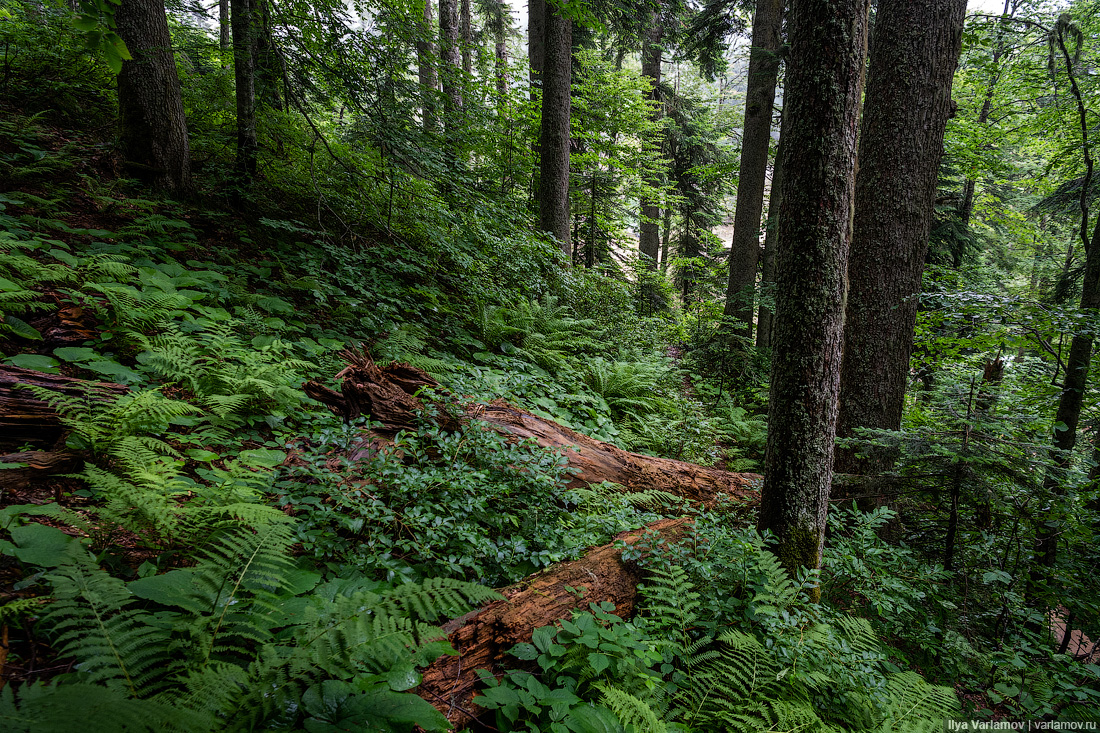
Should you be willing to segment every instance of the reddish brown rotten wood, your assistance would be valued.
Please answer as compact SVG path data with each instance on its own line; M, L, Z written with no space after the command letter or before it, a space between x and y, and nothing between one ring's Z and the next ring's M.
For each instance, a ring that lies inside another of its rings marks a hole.
M586 610L590 603L612 602L619 616L628 617L634 612L641 575L637 567L622 562L616 542L592 549L579 560L557 564L501 592L506 597L443 626L459 655L441 657L424 671L423 681L416 692L447 716L450 721L460 726L468 724L481 713L474 699L479 680L476 669L484 669L499 675L504 669L518 667L521 663L507 653L516 644L530 641L535 629L569 617L574 609ZM645 529L622 533L615 538L633 545L648 529L658 533L662 540L673 541L685 534L689 520L684 517L659 521Z

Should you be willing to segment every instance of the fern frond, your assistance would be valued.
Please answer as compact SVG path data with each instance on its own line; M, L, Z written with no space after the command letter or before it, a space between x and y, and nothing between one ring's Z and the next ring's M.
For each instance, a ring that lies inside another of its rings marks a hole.
M70 545L62 563L46 578L54 587L54 602L42 621L56 633L56 644L63 655L78 657L78 676L87 683L114 682L122 685L130 698L138 698L155 689L154 681L174 666L168 654L169 632L152 624L148 615L129 608L132 595L123 582L100 569L90 554L80 545Z
M610 685L597 683L595 686L602 692L601 702L608 707L629 731L632 725L634 731L649 733L667 733L668 727L646 701Z
M941 727L943 719L960 716L961 706L957 697L951 688L932 685L915 672L908 671L891 675L887 681L887 690L889 702L885 717L879 729L880 733L921 730L930 722L937 728Z

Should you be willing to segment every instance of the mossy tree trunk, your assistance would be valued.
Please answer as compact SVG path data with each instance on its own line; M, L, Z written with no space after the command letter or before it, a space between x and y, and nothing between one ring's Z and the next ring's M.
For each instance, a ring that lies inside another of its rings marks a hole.
M649 16L650 24L642 51L641 74L650 81L651 90L647 97L653 104L652 118L655 122L660 118L659 93L663 55L661 17L656 11L651 11ZM660 252L660 204L651 196L642 198L640 205L639 250L648 269L656 270ZM646 183L655 189L660 183L651 176Z
M539 228L557 237L568 265L572 258L569 199L570 155L570 140L572 41L572 21L551 5L547 5L544 22L545 38L542 71L542 114L539 143L540 152L538 200L539 204Z
M774 321L774 304L770 301L774 293L776 255L778 248L779 211L782 200L783 169L781 162L785 148L782 128L773 170L764 243L761 262L761 300L758 308L756 342L757 348L770 348Z
M730 270L724 315L737 321L737 333L751 337L753 312L752 297L757 275L760 245L759 233L771 136L772 116L779 61L780 38L784 0L758 0L754 16L748 74L744 123L733 235L730 257Z
M432 0L424 0L423 20L420 25L420 37L416 43L417 51L418 75L421 97L421 116L423 128L427 132L435 131L437 125L436 104L436 94L439 84L436 64L438 51L434 42L434 14Z
M258 145L256 126L256 96L255 92L256 64L255 22L253 0L231 0L231 25L233 41L237 128L237 142L236 165L238 175L244 184L251 182L257 171Z
M785 115L790 115L784 161L785 173L777 263L776 310L768 435L759 527L776 535L778 558L789 571L820 567L831 478L846 286L845 275L851 230L858 117L865 56L869 0L793 0L791 7Z
M191 189L190 153L187 126L163 0L122 0L116 11L117 30L133 58L123 62L118 82L120 148L126 167L145 183L176 195L187 194Z
M461 39L458 0L439 0L439 16L441 75L444 96L445 112L443 118L448 157L453 163L457 163L459 143L460 110L463 106L463 99L460 69Z
M849 288L846 312L837 438L852 438L857 428L899 429L907 384L919 293L934 211L934 201L946 126L953 113L951 86L960 51L966 0L880 0L870 48L870 62L859 147L854 226L848 270ZM853 446L836 449L835 470L848 473L881 472L894 460L890 451L872 451L863 460L856 455L867 450Z

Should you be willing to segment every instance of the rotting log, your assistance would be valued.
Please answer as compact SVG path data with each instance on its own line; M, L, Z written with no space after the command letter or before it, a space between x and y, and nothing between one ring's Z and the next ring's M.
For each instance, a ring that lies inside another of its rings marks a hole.
M43 482L52 476L80 471L85 460L77 453L64 450L56 451L29 451L4 455L0 455L0 488L7 491L27 488Z
M515 644L530 641L535 629L569 618L574 609L586 610L590 603L612 602L615 606L615 613L625 618L633 613L642 576L636 565L621 562L617 541L593 549L577 560L557 564L502 591L503 598L442 626L458 656L441 656L425 670L417 694L432 704L457 726L469 725L481 712L474 698L479 682L477 670L484 669L498 676L506 669L519 668L523 663L507 654ZM615 538L631 545L649 530L657 533L662 541L674 541L686 533L689 518L664 519L642 529L622 533Z
M37 398L31 391L22 387L29 385L40 387L69 397L84 397L93 401L111 401L126 393L129 388L118 384L88 381L16 367L0 366L0 450L18 450L25 446L40 448L53 448L63 435L65 430L54 409L46 402Z
M679 461L633 453L585 435L497 399L489 405L475 404L466 407L436 403L438 420L452 427L465 420L476 419L501 432L523 439L532 439L541 447L561 451L575 473L569 484L574 487L590 485L606 481L621 485L628 491L661 490L711 507L722 494L744 501L755 501L761 477L755 474L730 472ZM368 356L349 350L343 354L350 364L336 376L340 381L339 393L314 381L304 384L306 394L325 404L336 414L350 420L366 414L382 425L374 431L387 436L416 426L416 410L424 406L415 395L422 388L438 388L438 383L425 373L406 364L395 364L380 368Z

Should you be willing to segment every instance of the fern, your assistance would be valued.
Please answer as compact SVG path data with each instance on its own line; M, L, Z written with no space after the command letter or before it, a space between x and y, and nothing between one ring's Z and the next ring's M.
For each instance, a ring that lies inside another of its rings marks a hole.
M602 703L608 706L628 731L634 731L638 733L667 733L668 727L664 721L659 718L658 714L648 702L610 685L602 684L595 685L602 693Z
M412 323L403 323L393 330L375 345L373 349L380 363L388 363L403 362L434 375L440 375L454 370L454 364L446 361L425 355L424 351L427 345L426 336L422 327Z
M0 695L0 719L12 730L70 730L74 715L95 730L248 730L293 726L310 696L324 680L348 680L376 673L380 679L407 679L414 669L449 650L444 631L417 619L464 611L469 605L500 597L495 592L471 584L441 579L389 589L364 590L363 584L341 581L291 604L295 611L287 614L295 572L289 550L294 535L289 521L270 523L256 530L228 526L212 535L195 566L124 584L99 568L90 554L76 542L70 545L60 566L46 578L54 587L54 601L39 623L54 634L60 653L77 658L75 675L52 686L23 686L16 698L9 685ZM405 699L384 683L360 688L345 687L359 709L387 720L388 710L415 710L418 724L437 731L447 722L417 698ZM135 595L169 609L152 615L136 608ZM69 728L59 728L62 710Z
M173 664L168 652L169 632L151 623L149 616L129 608L133 597L123 582L102 572L87 551L74 543L68 547L62 564L46 578L54 587L54 603L41 622L54 630L56 643L61 655L80 658L79 677L84 683L118 683L132 699L142 697L156 687L150 683Z
M961 706L953 690L946 687L931 685L917 673L909 671L891 675L888 680L887 687L890 702L878 731L884 733L890 732L940 730L944 719L961 715Z

